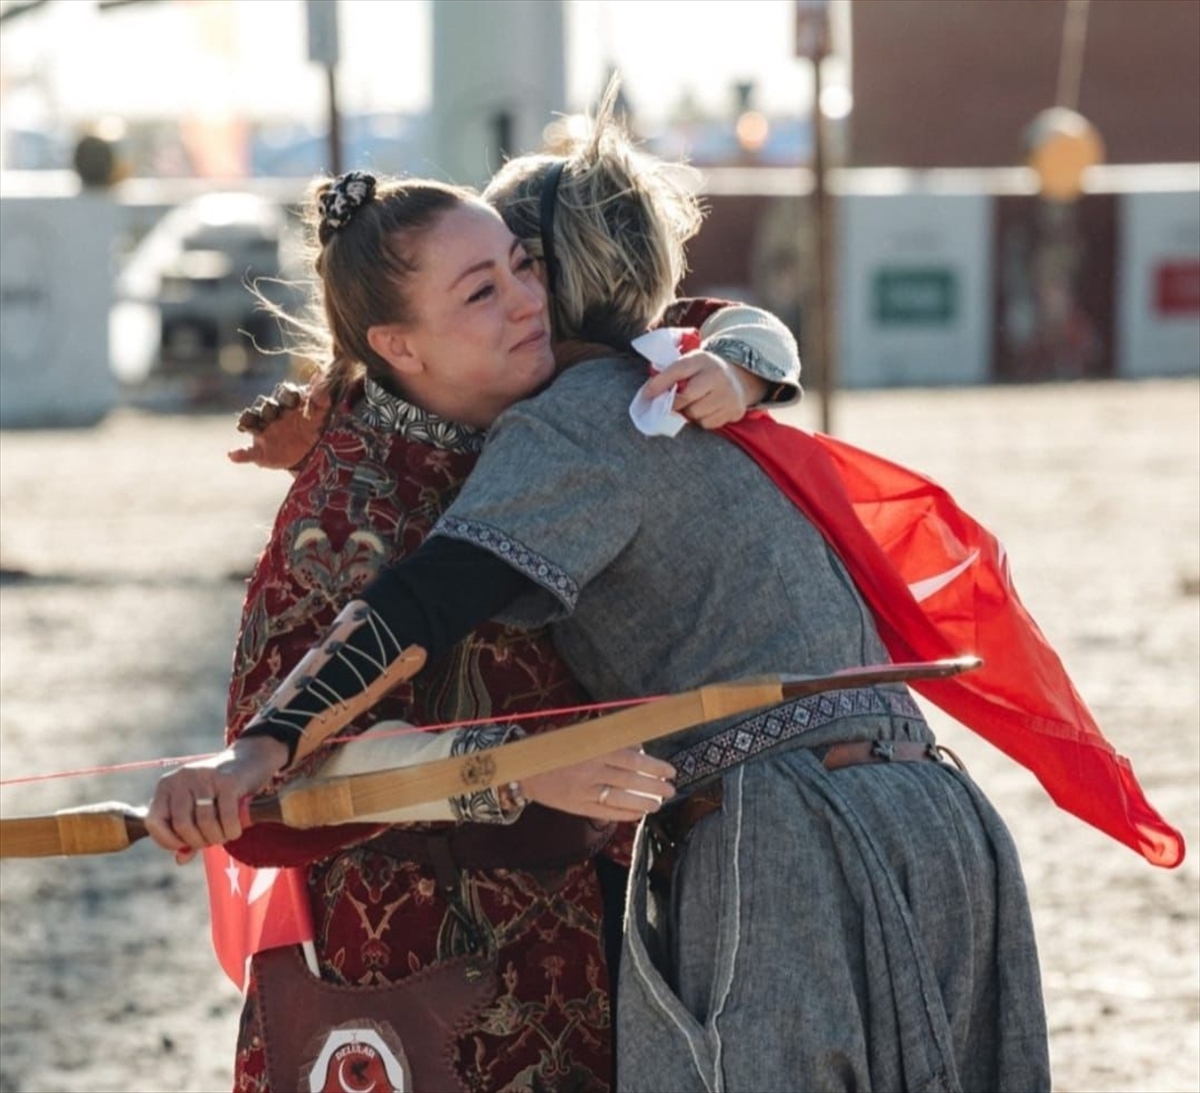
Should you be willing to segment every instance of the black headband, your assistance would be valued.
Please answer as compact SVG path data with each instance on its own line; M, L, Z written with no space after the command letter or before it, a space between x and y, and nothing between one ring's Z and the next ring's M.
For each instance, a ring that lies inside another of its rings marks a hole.
M553 236L554 211L557 198L557 191L561 175L566 164L566 160L559 160L550 167L544 179L540 202L540 222L539 226L548 291L551 296L556 291L557 267L554 253Z

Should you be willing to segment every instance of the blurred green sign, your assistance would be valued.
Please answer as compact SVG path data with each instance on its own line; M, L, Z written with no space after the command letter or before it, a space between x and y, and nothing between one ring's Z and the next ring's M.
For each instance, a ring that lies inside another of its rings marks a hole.
M876 270L872 284L873 316L878 325L926 325L931 326L950 325L957 320L959 292L956 273L951 269L943 267L905 268L884 268Z

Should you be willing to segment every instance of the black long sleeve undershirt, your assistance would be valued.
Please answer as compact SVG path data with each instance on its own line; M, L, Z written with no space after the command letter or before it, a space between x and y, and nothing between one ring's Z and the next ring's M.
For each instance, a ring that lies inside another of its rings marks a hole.
M286 702L271 701L245 728L244 737L269 736L288 746L290 765L307 722L327 709L333 701L348 701L363 692L404 649L415 644L426 651L426 663L434 663L473 629L536 586L529 579L492 554L472 544L439 536L426 541L413 555L384 569L357 598L369 604L371 615L341 642L341 648L313 673Z
M366 588L358 598L368 603L393 631L402 648L415 643L425 649L429 664L437 660L467 634L536 586L529 578L486 550L460 540L437 536L426 540L414 554L385 568Z

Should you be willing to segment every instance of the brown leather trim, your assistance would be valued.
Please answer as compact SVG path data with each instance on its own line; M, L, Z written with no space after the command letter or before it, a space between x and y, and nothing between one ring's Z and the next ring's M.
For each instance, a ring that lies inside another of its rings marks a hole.
M825 748L822 762L826 769L831 771L854 765L888 762L906 762L937 759L932 751L933 745L926 742L913 741L859 740L832 744Z

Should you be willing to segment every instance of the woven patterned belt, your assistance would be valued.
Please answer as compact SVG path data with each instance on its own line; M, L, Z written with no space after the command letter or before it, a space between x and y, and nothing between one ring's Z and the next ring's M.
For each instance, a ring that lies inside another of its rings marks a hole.
M915 700L907 692L865 687L823 693L800 698L758 713L710 737L697 742L670 756L670 761L677 771L676 788L681 791L701 780L804 736L837 720L848 717L878 715L911 718L923 722L924 718Z

